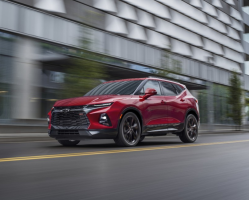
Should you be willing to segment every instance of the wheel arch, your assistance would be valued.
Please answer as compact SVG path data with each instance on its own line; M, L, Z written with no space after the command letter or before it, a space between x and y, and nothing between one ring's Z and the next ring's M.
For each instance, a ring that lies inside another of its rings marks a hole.
M185 121L187 117L187 116L191 114L193 114L196 118L198 123L199 121L199 116L196 110L192 108L191 108L189 109L188 109L185 116ZM184 121L184 123L185 123L185 122Z
M198 115L196 110L192 108L191 108L187 110L185 115L184 122L182 128L183 129L178 130L177 133L183 132L182 131L186 128L185 127L186 120L188 115L193 114L196 118L198 123L199 121L199 115Z
M124 109L121 114L123 116L119 119L118 128L123 117L126 113L131 112L135 113L139 120L142 128L142 132L144 128L143 127L143 118L141 113L140 110L134 107L128 107Z

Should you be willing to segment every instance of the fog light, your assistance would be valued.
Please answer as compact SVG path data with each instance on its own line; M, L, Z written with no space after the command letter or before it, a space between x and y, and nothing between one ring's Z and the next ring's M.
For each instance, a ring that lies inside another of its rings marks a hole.
M111 122L107 114L106 113L102 113L100 116L99 123L106 126L112 126Z

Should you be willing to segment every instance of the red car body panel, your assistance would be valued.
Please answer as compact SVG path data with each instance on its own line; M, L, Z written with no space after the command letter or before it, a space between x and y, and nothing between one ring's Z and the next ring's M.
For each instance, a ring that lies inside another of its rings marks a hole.
M172 126L178 124L184 124L187 112L194 112L199 121L199 114L197 102L195 99L187 89L186 89L179 94L174 96L170 96L158 95L152 96L147 99L143 99L141 96L132 94L133 95L111 95L89 96L80 97L61 100L57 101L54 105L54 107L67 107L76 106L91 105L108 103L112 103L112 105L108 107L98 108L91 111L86 114L88 119L90 123L86 130L114 130L118 130L120 120L125 112L130 110L136 112L142 120L143 131L144 129L145 133L148 127L154 127L162 125L167 126L172 124ZM100 116L104 113L107 114L111 122L111 126L107 126L99 123ZM167 81L162 79L152 78L145 78L141 79L126 79L125 81L134 80L151 80L162 81L177 84L182 88L186 87L182 85L171 81ZM51 118L53 110L48 113L49 122L48 129L50 130L52 129L51 122ZM117 81L111 81L114 82L123 81L125 80L119 80Z

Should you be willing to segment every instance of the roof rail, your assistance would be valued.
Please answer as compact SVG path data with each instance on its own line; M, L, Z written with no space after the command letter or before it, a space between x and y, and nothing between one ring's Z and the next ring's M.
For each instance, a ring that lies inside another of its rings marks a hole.
M155 78L163 80L165 80L175 83L177 83L186 87L185 85L179 82L170 80L165 78L153 76L149 76L148 78Z

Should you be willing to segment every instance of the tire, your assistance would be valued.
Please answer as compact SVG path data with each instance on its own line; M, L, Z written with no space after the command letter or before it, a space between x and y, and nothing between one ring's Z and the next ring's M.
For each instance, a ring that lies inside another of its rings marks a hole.
M129 147L133 147L137 145L140 140L141 130L141 125L137 115L132 112L127 112L123 117L119 126L119 131L118 135L116 139L114 139L115 143L119 146Z
M197 140L198 136L198 123L196 117L194 115L190 114L191 115L188 115L185 122L184 129L179 135L180 140L184 143L193 143Z
M139 144L140 143L145 139L145 136L140 136Z
M59 143L64 146L75 146L81 141L79 140L58 140Z

